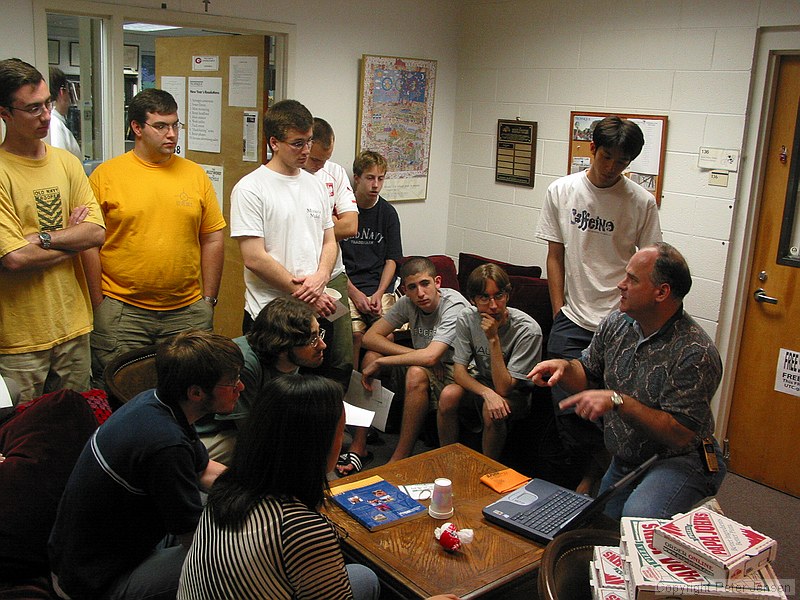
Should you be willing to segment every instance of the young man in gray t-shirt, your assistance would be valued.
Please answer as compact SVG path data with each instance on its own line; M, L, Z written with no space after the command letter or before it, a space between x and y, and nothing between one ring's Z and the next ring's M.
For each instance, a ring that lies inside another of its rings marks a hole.
M467 294L474 306L463 311L458 318L454 343L454 383L445 387L440 396L437 420L440 442L442 446L459 441L459 407L465 402L473 404L483 424L482 453L491 458L498 459L505 445L508 421L526 416L530 408L530 387L525 375L541 360L542 332L537 322L523 311L507 307L511 284L508 276L502 268L494 264L485 264L476 268L470 275L467 282ZM468 369L474 361L475 370Z
M409 457L422 429L429 409L436 410L440 391L452 381L452 348L457 317L469 302L456 290L441 287L441 278L437 273L435 265L425 257L413 257L403 264L400 275L406 294L380 319L370 327L363 339L363 346L368 349L362 361L362 382L367 389L371 389L371 381L383 367L398 366L405 368L405 390L402 423L398 444L389 462ZM365 447L355 446L360 436L355 436L349 451L337 467L337 471L342 475L354 472L350 454L366 455ZM408 323L413 348L394 343L390 337L393 332L406 323Z

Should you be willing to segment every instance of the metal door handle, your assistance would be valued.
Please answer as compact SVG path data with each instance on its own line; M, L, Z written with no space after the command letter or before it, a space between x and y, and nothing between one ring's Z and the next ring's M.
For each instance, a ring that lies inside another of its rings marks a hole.
M774 297L771 297L766 294L763 288L758 288L754 293L754 299L758 302L773 304L778 304L778 299Z

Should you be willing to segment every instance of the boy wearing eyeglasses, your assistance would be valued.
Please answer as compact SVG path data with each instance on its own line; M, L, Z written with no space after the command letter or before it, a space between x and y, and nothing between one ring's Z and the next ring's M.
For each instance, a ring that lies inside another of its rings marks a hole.
M199 165L176 154L181 126L178 116L178 106L172 95L162 89L147 89L136 95L128 106L129 127L135 138L133 149L98 166L89 178L103 212L107 227L106 239L102 248L84 254L83 259L95 312L93 333L91 337L93 381L96 387L103 387L104 368L118 354L167 339L182 331L196 329L211 331L223 265L224 219L210 179Z
M507 306L511 286L508 274L496 264L485 264L476 268L467 279L467 294L473 305L460 313L456 326L456 336L453 344L454 384L446 386L440 395L437 422L441 446L457 442L459 437L459 409L463 402L474 406L483 424L482 453L494 459L499 459L505 444L508 421L523 417L529 413L531 389L525 375L541 360L542 334L539 324L523 311ZM477 373L468 367L474 361Z
M90 382L89 332L92 326L92 313L86 282L78 253L104 243L103 217L79 161L68 152L45 143L52 117L52 98L46 79L31 65L18 59L0 60L0 115L7 130L0 151L0 337L0 374L15 380L20 386L19 400L25 402L48 392L67 387L78 390L88 389Z
M205 416L195 423L195 427L211 458L226 465L230 464L239 429L243 426L254 406L264 398L265 390L272 379L287 373L296 373L301 369L317 369L322 363L326 347L325 330L321 329L313 310L309 305L290 296L281 296L268 304L257 316L251 329L247 334L233 340L244 356L244 365L239 376L244 388L233 411Z

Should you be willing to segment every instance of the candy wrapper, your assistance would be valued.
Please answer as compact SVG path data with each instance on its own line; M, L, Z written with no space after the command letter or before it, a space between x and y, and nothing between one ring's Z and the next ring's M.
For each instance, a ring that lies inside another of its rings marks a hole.
M454 524L448 522L434 530L434 535L444 549L449 552L454 552L459 550L463 544L467 544L472 542L474 534L472 529L464 529L459 531Z

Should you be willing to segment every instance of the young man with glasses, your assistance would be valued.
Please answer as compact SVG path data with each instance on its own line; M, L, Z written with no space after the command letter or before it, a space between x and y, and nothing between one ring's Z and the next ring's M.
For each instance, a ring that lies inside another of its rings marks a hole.
M210 179L199 165L175 154L180 128L177 103L167 91L149 88L136 95L129 104L127 120L135 138L133 150L103 163L92 173L90 180L105 217L107 228L106 240L101 249L83 253L95 314L92 341L92 368L95 387L103 387L103 373L107 364L120 353L167 339L179 332L191 329L212 330L214 313L222 271L225 221Z
M499 459L505 445L508 422L526 416L530 409L531 386L525 376L541 360L542 332L537 322L523 311L507 306L511 286L508 274L496 264L484 264L473 270L467 281L467 294L474 306L466 309L459 315L454 344L454 384L445 387L440 395L437 422L441 446L457 442L459 437L459 408L465 401L476 410L483 429L482 452L491 458ZM469 365L474 361L477 372L469 370Z
M234 187L231 197L231 236L238 241L245 266L245 312L242 332L247 333L256 317L266 305L277 297L291 295L312 307L318 316L326 317L335 311L336 301L325 292L338 252L329 196L321 180L304 170L313 140L313 118L309 110L296 100L283 100L273 105L264 116L264 134L273 156L268 162L242 178Z
M325 348L325 330L321 329L312 308L307 304L290 296L281 296L268 304L257 316L247 335L233 339L242 352L245 361L240 376L244 388L233 412L206 416L195 424L201 439L208 449L211 458L227 465L230 461L238 432L245 422L254 405L262 399L268 382L281 374L295 373L300 369L316 369L322 364Z
M227 337L199 330L184 332L161 344L156 355L157 388L142 392L111 415L86 444L65 487L48 545L53 584L59 598L84 598L152 599L176 597L181 568L203 510L201 491L207 491L226 467L210 459L192 424L206 414L232 411L243 388L240 375L244 363L240 349Z
M90 369L89 333L92 327L92 313L86 281L78 252L103 244L104 235L102 215L79 161L68 152L44 143L51 121L52 97L46 80L33 66L18 59L0 60L0 116L5 124L6 134L0 149L0 312L0 374L14 379L20 385L20 401L27 401L51 391L66 387L78 390L88 390Z

